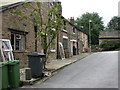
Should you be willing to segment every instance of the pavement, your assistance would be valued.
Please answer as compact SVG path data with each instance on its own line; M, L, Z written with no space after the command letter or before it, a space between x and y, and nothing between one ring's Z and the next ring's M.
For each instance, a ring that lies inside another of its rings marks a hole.
M89 53L81 53L80 55L76 55L71 58L69 58L62 60L57 59L59 60L51 60L51 62L47 63L46 67L48 71L49 70L53 70L51 71L53 72L62 68L77 61L82 59L87 56L91 54Z
M108 52L101 52L95 53L86 57L81 60L78 60L77 62L70 65L56 72L58 73L56 74L44 82L38 82L33 85L25 86L22 88L99 88L97 89L102 88L99 90L104 90L104 88L109 88L108 90L115 88L117 89L118 87L118 59L119 61L118 55L118 51L112 51ZM77 59L77 55L75 58ZM70 62L72 63L71 60ZM68 64L67 62L66 64ZM79 59L79 56L78 57ZM74 60L73 61L74 63Z
M52 60L48 63L46 65L47 71L43 72L45 73L45 77L41 78L33 78L30 80L22 80L22 84L25 85L31 85L36 83L37 82L41 83L47 80L52 77L52 76L56 74L56 70L57 71L67 66L80 60L86 57L92 53L81 53L80 55L76 55L70 58L69 58L62 60L58 59L54 60Z

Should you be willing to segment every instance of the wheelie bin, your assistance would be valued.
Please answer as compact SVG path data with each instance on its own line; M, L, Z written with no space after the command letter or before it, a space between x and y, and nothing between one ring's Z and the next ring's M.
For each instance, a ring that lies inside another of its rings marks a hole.
M18 88L20 85L20 73L19 69L20 71L19 66L19 60L11 60L13 61L9 61L8 67L9 81L10 88Z
M43 53L32 53L28 55L29 61L29 66L31 69L31 74L33 78L38 78L42 76L43 72L43 65L45 54Z
M0 89L7 89L9 86L8 73L8 62L0 62Z

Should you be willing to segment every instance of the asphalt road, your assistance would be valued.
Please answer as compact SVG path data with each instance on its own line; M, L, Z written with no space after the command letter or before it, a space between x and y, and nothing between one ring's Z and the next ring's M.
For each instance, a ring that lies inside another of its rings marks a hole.
M75 63L66 67L58 72L58 74L57 74L48 80L41 84L39 84L39 82L32 86L30 87L35 88L118 88L118 52L116 51L112 52L101 52L95 53Z

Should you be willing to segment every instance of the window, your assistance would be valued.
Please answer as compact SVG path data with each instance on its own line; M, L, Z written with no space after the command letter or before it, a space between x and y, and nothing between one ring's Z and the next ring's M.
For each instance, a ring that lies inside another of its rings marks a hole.
M66 28L67 29L66 25L67 27L67 25L66 21L63 21L64 26L63 29L64 32L67 32Z
M54 4L54 2L50 2L50 6L51 8Z
M67 30L63 29L62 31L67 33Z
M51 18L49 19L54 19L55 17L54 13L52 11L51 14ZM51 9L54 5L54 2L50 2L50 5L49 5Z
M64 50L67 50L68 48L68 39L64 38L63 39L63 46Z
M13 50L24 50L25 48L25 36L21 34L11 33L11 43Z
M66 27L66 21L63 21L63 22Z
M51 52L55 52L55 45L54 44L55 40L52 41L54 42L50 44L50 50ZM52 34L49 39L49 41L51 41L53 37Z
M75 33L75 28L73 26L73 33Z

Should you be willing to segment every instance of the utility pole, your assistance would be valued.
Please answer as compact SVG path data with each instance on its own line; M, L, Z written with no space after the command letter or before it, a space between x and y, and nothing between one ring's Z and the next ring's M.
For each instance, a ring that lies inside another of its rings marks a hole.
M91 52L91 24L92 20L89 20L89 42L90 54Z

